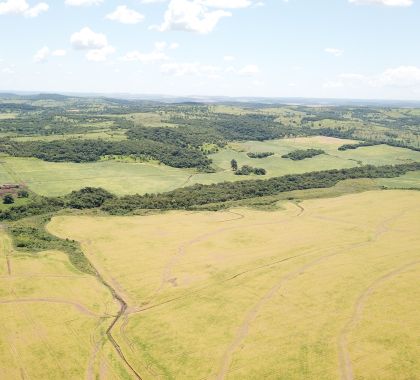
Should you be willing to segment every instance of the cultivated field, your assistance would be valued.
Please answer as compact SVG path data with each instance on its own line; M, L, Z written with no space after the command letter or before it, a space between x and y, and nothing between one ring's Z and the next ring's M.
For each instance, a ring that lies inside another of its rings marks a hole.
M307 379L415 379L420 377L420 323L416 314L420 307L418 280L420 272L420 193L415 191L374 191L334 198L308 200L298 204L288 202L279 204L282 208L272 212L241 209L219 212L171 212L147 216L123 217L56 216L48 226L49 231L63 238L75 239L81 242L83 250L98 270L128 304L128 308L115 327L114 335L128 361L143 379ZM105 290L95 309L90 302L101 294L83 284L72 281L70 299L82 293L86 308L104 313L103 305L111 302ZM99 365L93 368L93 377L108 378ZM103 358L105 352L99 346L96 355ZM16 295L4 295L4 299L15 299ZM78 286L83 286L83 291L72 291Z
M231 171L230 162L234 157L238 162L239 166L246 165L265 168L268 174L264 178L322 170L348 168L364 164L381 165L420 161L420 152L383 145L360 148L356 150L338 151L339 146L353 141L326 137L312 137L308 138L286 139L261 142L252 141L232 144L230 148L223 149L210 156L217 173L198 173L191 169L179 169L153 163L142 163L107 161L80 164L72 163L57 163L47 162L32 158L0 157L0 182L23 182L33 191L41 195L54 196L63 195L86 186L102 187L116 194L122 195L140 193L138 194L169 191L179 187L191 185L195 183L207 184L228 181L234 181L255 178L255 176L237 176ZM308 149L310 148L323 149L326 154L300 161L295 161L281 158L282 155L297 149ZM275 153L275 155L264 159L252 159L247 156L247 152L265 152L267 151Z
M94 372L101 373L104 378L119 379L126 377L125 369L117 360L115 354L105 336L105 332L118 310L119 305L113 300L110 293L96 278L77 271L69 262L66 255L60 252L51 251L34 254L17 252L12 249L10 238L0 230L0 321L2 328L0 334L0 378L9 380L18 379L95 379Z

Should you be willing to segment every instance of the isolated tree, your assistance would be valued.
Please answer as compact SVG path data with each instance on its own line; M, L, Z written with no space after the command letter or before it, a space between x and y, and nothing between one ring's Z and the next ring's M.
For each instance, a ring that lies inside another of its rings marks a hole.
M3 203L6 204L13 204L14 202L14 197L10 194L8 194L3 197Z
M237 171L238 169L238 164L236 160L234 159L232 159L231 162L231 167L233 171Z

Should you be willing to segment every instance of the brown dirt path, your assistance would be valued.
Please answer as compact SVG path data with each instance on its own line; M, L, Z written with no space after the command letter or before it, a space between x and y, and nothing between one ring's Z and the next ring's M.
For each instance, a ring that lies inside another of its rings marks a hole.
M338 339L339 357L341 377L342 380L354 380L354 376L352 364L348 346L348 336L361 320L366 303L371 294L383 283L392 278L419 264L420 264L420 260L418 260L404 265L378 278L360 294L353 308L353 313L348 321L341 331Z
M396 215L382 221L376 227L373 237L361 242L351 244L351 245L324 256L322 256L310 262L282 277L278 283L276 284L264 295L257 302L248 312L238 329L235 337L226 350L222 357L216 377L219 380L225 379L228 373L232 360L234 354L245 339L247 337L250 326L257 316L260 311L276 294L288 281L292 280L302 274L307 270L326 260L333 257L362 247L370 244L376 241L389 230L389 224L394 221L408 211L408 209L402 211ZM353 378L346 379L344 380L352 380Z
M44 303L63 304L70 305L74 307L83 314L91 317L100 318L110 317L110 315L103 315L97 314L87 308L82 304L64 299L50 298L27 298L25 299L1 300L0 299L0 304L10 304L33 303Z

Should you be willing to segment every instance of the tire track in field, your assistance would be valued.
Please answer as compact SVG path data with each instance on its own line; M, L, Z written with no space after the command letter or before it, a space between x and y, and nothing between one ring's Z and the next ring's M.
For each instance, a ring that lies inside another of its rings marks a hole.
M12 274L11 264L9 256L6 254L7 269L8 275L9 276L13 275Z
M338 339L339 357L341 376L341 380L354 380L354 375L348 344L348 336L361 320L366 303L368 299L378 286L410 268L419 264L420 264L420 260L417 260L396 269L378 278L360 294L353 308L353 313L348 321L341 331Z
M147 304L150 304L162 290L167 283L172 279L172 273L173 269L179 262L181 258L185 255L188 248L196 244L204 241L211 237L213 237L225 232L244 228L264 226L289 223L293 220L293 216L284 220L277 221L273 222L257 223L241 226L223 227L207 233L202 234L184 243L179 246L177 252L169 261L164 268L161 282L157 290L152 295ZM245 215L235 212L230 211L228 212L237 216L234 218L216 222L219 223L223 223L237 220L244 219ZM300 211L295 217L300 217L303 213L305 211L303 207L297 204L292 202L292 204L298 207Z
M64 299L50 298L24 298L22 299L4 300L0 300L0 304L11 304L34 303L44 303L63 304L72 306L76 308L80 312L85 315L92 317L98 318L102 318L111 317L111 315L100 315L93 312L80 303L75 302Z
M336 256L371 244L376 241L385 233L389 230L388 224L405 214L409 209L402 211L396 215L380 222L375 230L373 237L361 242L351 244L350 246L346 247L327 255L318 258L304 265L285 276L266 293L258 301L248 312L238 329L235 338L228 347L223 355L216 378L219 380L224 380L227 374L228 374L232 359L234 354L247 336L251 325L258 315L261 309L266 305L287 282L294 279L309 269L324 261ZM352 378L344 380L353 380Z
M159 287L153 294L147 303L146 303L139 309L126 313L123 317L123 322L120 327L120 333L122 337L131 350L134 351L132 342L126 334L126 329L129 322L128 315L138 314L156 307L173 302L203 291L212 286L212 284L201 288L184 295L173 298L154 305L150 305L157 296L162 290L166 283L169 282L171 275L168 276L168 266L164 271L162 281ZM239 229L243 226L232 226L218 229L210 233L203 234L191 240L178 248L178 254L185 255L187 247L207 239L208 238L229 230ZM279 260L248 270L238 273L218 283L224 283L230 281L248 273L258 270L306 255L307 254L302 254ZM223 223L237 220L244 219L245 215L236 212L230 211L225 212L235 215L235 218L223 220L215 223ZM287 223L291 221L291 219L287 219L281 221L265 223L260 223L244 226L247 227L251 227ZM181 257L179 256L174 256L170 263L170 272ZM305 211L304 207L296 203L292 202L293 205L297 206L300 210L296 217L300 217Z

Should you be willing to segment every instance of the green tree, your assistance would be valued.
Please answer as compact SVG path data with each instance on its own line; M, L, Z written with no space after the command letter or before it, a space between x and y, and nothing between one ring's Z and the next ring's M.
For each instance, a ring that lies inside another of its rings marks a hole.
M13 204L14 202L14 197L10 194L8 194L3 197L3 203L6 204Z
M21 198L28 198L29 196L29 192L26 190L20 190L18 193L18 197Z
M233 171L237 171L238 169L238 164L236 160L234 159L232 159L231 162L231 167Z

